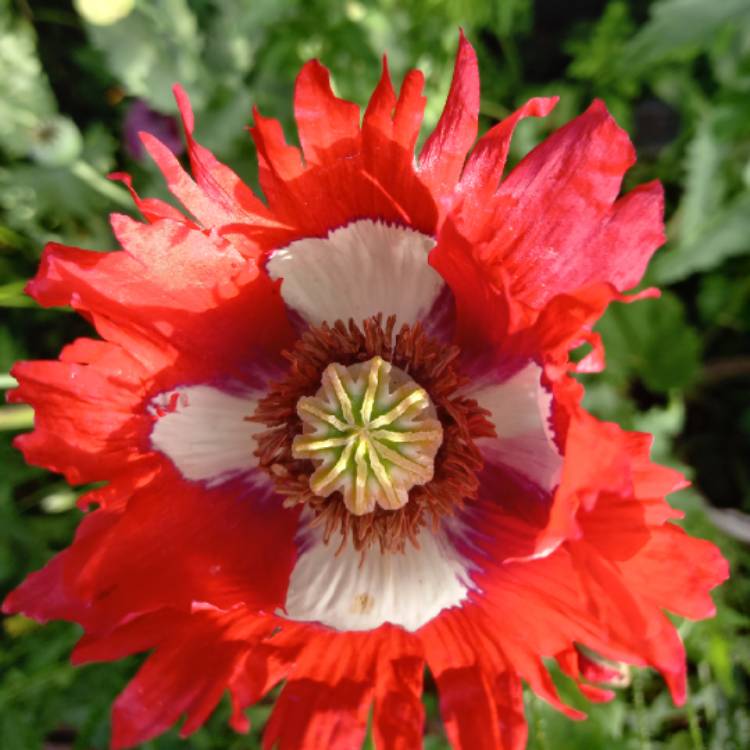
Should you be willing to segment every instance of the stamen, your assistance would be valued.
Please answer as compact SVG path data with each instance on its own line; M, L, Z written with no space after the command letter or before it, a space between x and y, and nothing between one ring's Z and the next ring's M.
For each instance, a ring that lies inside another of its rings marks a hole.
M409 542L417 545L420 528L430 525L436 529L442 520L475 496L483 460L473 440L495 434L485 412L472 400L456 394L465 381L457 369L458 350L428 337L420 326L405 326L396 334L395 319L376 316L358 326L353 320L306 330L293 349L284 353L290 364L288 378L273 385L251 419L266 425L267 430L257 436L256 454L288 508L303 503L314 513L311 523L322 527L325 541L342 546L349 540L360 551L376 544L383 550L400 551Z
M434 473L434 459L442 441L443 431L427 393L402 370L376 356L366 362L347 366L332 362L324 369L321 386L315 396L301 398L296 408L303 425L303 434L294 438L291 451L294 459L310 459L317 467L310 479L310 488L317 495L326 497L339 490L348 510L355 515L371 514L377 505L385 509L395 509L406 505L410 488L430 482Z

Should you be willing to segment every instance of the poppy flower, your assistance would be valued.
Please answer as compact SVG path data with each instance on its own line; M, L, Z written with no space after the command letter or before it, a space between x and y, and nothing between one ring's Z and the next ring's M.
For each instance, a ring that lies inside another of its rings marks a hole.
M20 362L12 399L35 406L36 430L17 441L29 462L63 473L70 483L101 483L80 499L87 512L72 544L6 598L4 611L78 622L85 632L72 656L76 664L151 652L113 708L113 747L132 747L166 730L184 715L183 737L198 729L228 689L234 729L248 730L245 710L283 682L264 734L264 748L356 748L365 740L369 717L376 748L421 747L425 667L436 683L445 731L455 748L523 749L527 736L521 682L572 718L583 715L561 701L547 668L553 659L592 701L609 699L607 660L659 669L678 703L686 698L685 656L680 637L663 610L699 620L715 612L708 591L728 575L717 548L682 532L664 496L686 484L678 473L649 461L651 438L593 418L581 405L583 389L573 374L603 367L602 345L592 326L608 305L639 282L649 258L663 240L662 189L653 181L619 197L623 175L634 162L633 146L600 101L557 131L505 175L509 141L520 119L548 115L556 99L534 98L478 139L479 82L475 53L462 34L451 89L438 124L414 158L424 105L421 72L409 72L396 95L386 67L364 113L332 92L327 71L316 60L305 64L297 80L294 106L301 150L285 142L279 123L255 112L253 129L264 202L193 138L193 116L185 92L176 88L193 176L188 175L170 149L147 133L142 140L185 212L129 189L145 221L114 214L111 222L122 251L101 254L52 243L28 292L44 306L70 305L94 325L100 338L76 339L55 362ZM586 343L591 353L573 364L569 351Z

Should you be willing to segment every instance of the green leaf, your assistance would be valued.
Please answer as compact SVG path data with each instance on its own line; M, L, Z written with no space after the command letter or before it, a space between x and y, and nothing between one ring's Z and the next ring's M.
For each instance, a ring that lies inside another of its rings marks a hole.
M5 71L0 77L0 147L10 156L17 157L26 155L38 140L37 136L47 119L56 113L56 104L36 52L36 37L32 26L22 21L12 20L7 13L0 8L0 70Z
M234 86L241 84L243 76L250 72L255 62L257 52L277 24L283 24L285 18L290 17L296 9L296 2L279 2L275 0L256 0L249 4L243 0L225 0L219 3L210 17L210 23L206 30L206 63L213 73L224 79L226 84Z
M195 17L186 0L154 0L147 3L142 3L124 19L107 26L88 25L87 30L92 43L105 55L111 73L126 86L128 94L147 100L154 109L164 112L171 112L176 110L171 88L176 83L180 83L190 90L196 109L201 109L211 86L202 76L203 70L200 58L203 42Z
M650 390L660 393L686 387L692 383L698 374L701 348L701 337L685 320L684 308L678 297L666 292L660 299L650 299L627 305L612 305L598 325L598 329L602 335L607 354L607 368L616 379L625 379L639 377Z
M653 436L654 442L651 451L651 457L656 461L669 464L675 462L671 454L674 439L683 431L685 423L685 404L683 399L677 396L672 396L666 407L655 406L646 411L637 411L628 426L640 432L648 432Z
M750 15L750 3L744 0L662 0L653 6L650 20L629 43L618 63L618 68L625 73L635 70L642 71L676 52L690 51L710 43L716 32L726 25L741 22Z
M124 199L120 207L131 206L124 190L93 170L79 160L69 168L52 168L28 163L18 162L7 168L0 168L0 210L5 212L14 229L30 236L34 244L42 245L46 241L56 240L74 242L77 246L98 249L112 246L112 239L105 212L115 204L115 197ZM111 192L103 196L103 189Z
M613 65L625 43L632 35L634 27L627 4L621 0L616 0L608 4L603 14L591 28L585 28L585 32L575 36L566 46L574 58L567 71L573 78L598 82L613 83L618 78L622 80L616 73Z
M706 116L700 123L693 139L687 147L685 161L686 170L685 191L679 209L679 238L682 245L688 244L696 240L701 230L721 205L725 187L723 179L722 162L725 150L716 137L712 117Z
M728 205L714 214L693 241L665 250L657 255L652 265L649 277L659 284L667 284L682 280L695 273L707 271L716 267L729 258L750 253L750 190L740 194Z
M0 307L33 307L35 304L33 300L23 292L27 281L19 280L0 285Z

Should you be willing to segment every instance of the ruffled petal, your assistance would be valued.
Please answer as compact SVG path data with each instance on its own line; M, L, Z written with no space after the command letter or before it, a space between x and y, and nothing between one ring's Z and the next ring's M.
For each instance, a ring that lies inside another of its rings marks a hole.
M115 172L108 175L109 179L121 182L126 186L131 195L136 206L146 220L150 222L154 222L164 218L194 226L178 209L162 200L154 198L141 198L134 188L131 176L126 173L120 172Z
M517 676L508 666L492 638L488 638L479 622L483 618L477 609L473 608L465 612L449 612L442 615L420 631L419 636L423 646L428 665L437 683L441 714L451 746L459 750L522 750L526 743L527 728L524 716L521 683Z
M290 342L291 332L277 290L265 274L226 245L226 241L213 239L184 225L167 220L145 226L123 216L114 223L128 252L99 253L52 244L45 249L39 271L26 290L44 306L71 305L92 319L102 337L120 345L152 374L171 369L175 379L209 379L220 367L228 376L237 372L239 355L256 352L271 356ZM175 266L177 256L182 262Z
M73 543L47 563L41 570L31 573L17 588L10 592L3 602L2 611L7 614L20 612L41 622L57 619L77 622L85 627L97 628L102 627L102 618L90 607L90 602L75 591L75 578L88 562L101 552L111 530L120 517L120 511L100 510L85 517L77 529Z
M255 127L251 130L258 150L261 185L270 207L281 222L291 228L287 240L326 236L333 230L351 223L354 219L367 218L405 226L414 225L407 208L401 205L398 195L407 193L401 189L397 195L390 194L387 186L363 168L361 153L346 160L327 161L324 165L303 166L299 151L286 145L278 122L255 115ZM425 207L420 206L419 216L425 215ZM427 205L430 206L430 199L427 193Z
M497 560L484 556L478 563L474 578L482 597L475 596L473 609L467 608L466 617L470 616L475 627L484 623L485 642L501 652L508 669L524 679L532 690L570 718L584 718L583 714L562 702L543 661L544 657L552 657L570 647L577 641L585 643L602 633L602 626L592 614L573 558L564 547L560 547L545 557L518 562Z
M628 586L639 592L654 605L691 619L698 620L713 616L717 610L708 592L729 577L728 564L716 546L704 540L691 537L674 524L667 524L661 528L652 530L648 541L638 554L620 564L620 569Z
M475 256L471 242L460 232L454 220L449 217L442 225L437 244L430 256L430 263L439 273L452 292L456 309L456 325L455 338L460 346L465 359L486 357L488 350L492 351L502 342L507 340L507 333L512 324L514 299L509 298L507 278L501 266L487 267Z
M379 143L390 140L398 147L397 151L407 156L410 163L413 159L413 152L422 121L426 100L422 93L424 78L421 72L416 70L409 71L405 77L397 99L391 81L386 59L384 57L382 77L373 94L364 115L362 127L364 147L373 140Z
M41 619L60 617L101 629L110 628L133 615L168 607L188 612L196 601L227 609L240 603L267 612L283 604L295 555L294 538L298 513L282 509L281 500L256 485L235 482L210 490L198 484L184 482L166 466L144 486L133 491L126 504L114 510L98 509L89 516L74 544L8 596L5 607L23 611Z
M114 234L127 254L148 268L147 274L160 286L163 295L189 288L193 309L207 307L216 299L212 296L218 283L236 276L247 264L241 255L229 243L221 243L180 223L165 219L153 224L142 224L125 215L114 214L111 220ZM174 263L178 253L180 264Z
M330 87L330 76L328 70L315 59L304 65L296 80L294 107L299 136L305 158L308 164L344 159L357 153L360 147L359 107L353 103L336 97Z
M263 750L316 750L323 747L335 750L346 750L362 746L366 732L368 716L372 702L375 673L375 659L374 646L380 639L338 635L334 632L312 632L308 634L308 641L295 658L294 667L277 701L265 730L263 740Z
M497 189L506 163L512 136L518 123L526 117L546 117L558 102L558 96L548 98L533 98L488 131L479 139L466 162L457 190L471 205L462 209L469 211L481 207L482 202L492 196Z
M419 641L397 628L386 626L364 633L340 633L313 625L288 624L281 624L281 630L270 642L288 664L287 680L267 726L263 741L264 748L317 750L322 747L344 750L360 747L364 739L370 707L373 706L373 731L379 748L394 750L421 747L424 713L420 700L423 663Z
M9 401L30 404L35 408L35 431L16 438L15 445L22 450L27 461L64 474L69 483L78 484L109 479L131 469L143 459L142 446L150 428L150 419L137 409L145 391L142 368L118 347L106 343L87 340L87 344L78 343L75 348L69 347L64 357L85 361L45 362L24 362L16 364L12 371L20 386L9 394ZM93 360L95 348L99 361Z
M402 83L399 98L396 104L393 117L393 131L394 139L409 153L413 153L419 134L426 102L426 98L422 94L424 86L424 76L420 70L411 70L406 75Z
M392 629L389 637L378 650L378 666L376 674L373 716L373 736L376 747L383 750L419 750L422 745L425 710L422 701L422 691L424 660L415 640L406 636L399 629Z
M222 609L241 603L268 611L283 604L295 554L293 542L298 513L283 509L279 498L269 493L258 476L227 482L211 490L202 484L183 481L177 472L165 466L158 476L130 498L126 511L111 530L98 556L77 571L71 570L79 596L96 602L99 609L121 618L129 612L147 611L163 606L188 609L193 601L204 601Z
M421 94L423 79L417 70L407 74L397 100L385 66L381 83L374 93L360 129L358 107L333 96L327 70L314 60L304 68L299 77L295 94L297 122L306 162L300 150L286 144L279 122L254 114L255 125L251 130L258 152L261 187L277 220L289 228L288 240L326 236L332 231L356 220L367 218L411 227L428 234L434 232L437 221L437 209L431 189L418 178L413 164L413 150L421 122L425 102ZM285 244L279 235L276 247Z
M362 126L363 140L370 138L375 134L379 134L387 139L393 136L393 113L397 103L397 99L390 75L386 57L384 55L383 60L381 77L378 84L374 90L363 117Z
M84 637L73 653L74 663L116 659L148 649L155 649L114 704L112 747L116 749L134 747L160 734L170 727L184 714L186 718L180 730L181 737L187 737L202 725L213 710L227 687L233 674L248 651L271 628L266 617L249 617L242 611L226 612L205 608L188 613L165 609L136 618L105 635Z
M452 82L443 112L435 129L426 140L419 157L419 173L422 180L427 183L440 202L449 202L462 170L466 156L477 135L480 95L478 65L474 50L461 31Z
M653 181L637 187L615 202L607 219L586 245L584 254L579 260L583 267L582 282L575 281L581 285L602 281L612 284L619 291L631 289L639 283L653 253L667 241L664 229L664 192L660 182Z
M419 71L411 71L406 75L397 100L392 87L385 58L381 80L373 95L365 113L362 126L362 163L364 171L389 194L394 197L403 211L404 216L413 228L425 234L433 234L437 221L437 208L432 194L415 173L414 164L414 148L419 132L426 99L422 96L423 78Z
M292 182L302 175L305 169L300 150L286 143L281 125L276 119L263 117L255 107L253 113L254 126L250 128L257 152L260 184L264 194L272 209L283 208L282 202L286 197L286 184Z
M144 131L140 136L145 148L162 173L170 191L200 224L206 227L218 226L241 221L243 214L238 204L228 205L223 201L217 201L206 193L185 171L172 151L154 136Z
M590 551L582 544L571 546L578 568L586 573L580 578L589 599L592 615L601 626L598 643L594 638L578 640L604 656L640 666L649 665L660 671L676 704L681 705L686 698L686 670L684 646L676 629L660 610L648 602L636 591L629 589L619 572L618 568L605 558Z
M193 136L194 118L188 96L181 86L176 85L173 90L180 112L185 132L192 171L199 186L212 201L222 206L229 215L240 217L240 211L245 213L241 220L267 223L274 223L267 208L245 183L228 167L218 161L210 151L195 141Z
M619 288L622 283L632 284L639 279L648 258L663 241L662 200L659 187L651 185L615 204L624 173L634 162L635 154L627 135L615 123L601 102L595 102L585 113L556 132L528 155L501 184L494 197L485 207L489 220L485 229L472 233L473 239L483 245L482 253L494 264L502 264L510 275L512 292L526 303L538 308L558 293L571 291L593 283L608 282ZM622 246L614 249L607 242L616 239L620 229L634 233ZM620 221L626 217L630 222L628 231Z
M531 152L495 190L497 175L489 176L504 156L505 141L480 141L465 170L465 182L458 186L462 196L443 227L432 261L448 282L457 298L459 325L469 342L477 336L472 327L485 328L485 340L502 341L503 331L514 316L531 323L536 312L558 294L571 293L583 287L606 283L619 292L638 284L650 256L663 242L663 195L658 183L648 183L616 201L624 173L634 162L634 152L626 133L617 127L601 102L596 102L582 115L558 131ZM532 107L530 103L498 126L498 137L509 136L516 121L523 114L548 111L551 101Z

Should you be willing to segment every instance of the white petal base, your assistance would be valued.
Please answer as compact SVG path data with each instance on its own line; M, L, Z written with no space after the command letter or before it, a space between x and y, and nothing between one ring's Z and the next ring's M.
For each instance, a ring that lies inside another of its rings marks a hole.
M210 486L215 486L257 467L257 459L253 454L255 447L254 435L264 429L262 425L245 420L256 410L257 401L249 396L238 396L207 385L193 385L179 388L158 394L151 402L148 411L156 417L151 434L151 446L171 459L185 479L193 481L205 481Z
M542 369L535 363L531 363L504 382L482 385L467 392L467 395L477 400L478 404L490 412L490 418L496 430L497 438L482 438L476 441L487 461L512 468L546 490L551 490L559 483L563 460L554 441L550 423L552 396L541 384Z
M317 326L326 321L331 324L340 319L346 322L352 317L358 323L376 314L397 315L397 325L413 324L427 315L444 287L443 279L428 263L428 254L435 243L434 239L409 228L388 225L367 219L355 221L333 231L325 238L304 238L272 253L266 266L271 279L283 279L281 294L286 304L293 309L309 324Z
M361 561L361 553L348 544L337 557L337 539L327 545L323 543L320 530L306 528L303 532L307 545L301 554L292 573L284 611L279 614L293 620L314 621L341 631L359 631L373 629L385 623L396 624L410 631L419 629L446 608L458 605L465 599L472 585L468 573L472 564L462 559L444 534L423 530L419 538L420 549L408 543L403 553L381 553L377 547L371 549Z

